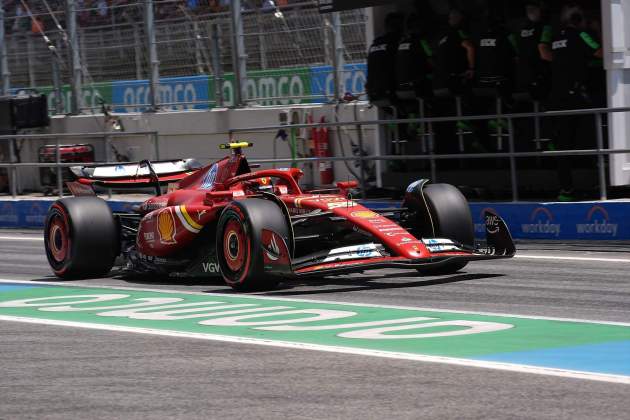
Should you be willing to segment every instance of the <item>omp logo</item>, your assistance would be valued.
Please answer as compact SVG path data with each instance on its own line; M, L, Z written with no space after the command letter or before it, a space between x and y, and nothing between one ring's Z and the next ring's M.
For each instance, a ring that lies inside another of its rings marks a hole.
M609 222L610 218L606 209L598 205L594 205L589 211L586 218L586 223L576 224L576 230L578 234L582 234L604 236L616 237L618 230L618 224ZM595 216L599 214L599 217Z
M523 234L540 234L549 236L558 237L561 230L561 224L554 223L554 217L552 212L548 208L542 207L537 207L532 213L530 217L530 223L524 224L521 225Z
M474 226L475 233L484 234L486 233L486 224L485 215L486 211L499 215L499 213L493 208L487 207L482 209L481 209L479 213L478 220L480 221L479 223L475 223Z

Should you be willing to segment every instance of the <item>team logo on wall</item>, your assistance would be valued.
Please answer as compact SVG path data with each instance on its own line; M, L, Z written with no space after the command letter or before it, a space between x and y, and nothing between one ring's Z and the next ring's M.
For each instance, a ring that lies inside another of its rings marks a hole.
M160 212L158 216L158 231L160 238L160 243L165 244L176 244L175 236L176 232L175 220L171 209L168 208Z

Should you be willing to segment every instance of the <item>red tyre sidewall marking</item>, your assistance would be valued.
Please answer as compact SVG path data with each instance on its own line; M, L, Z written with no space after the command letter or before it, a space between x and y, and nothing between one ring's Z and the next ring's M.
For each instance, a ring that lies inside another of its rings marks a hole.
M53 227L59 228L63 236L63 257L60 261L55 255L52 248L55 245L50 243L55 239L49 236L49 248L54 260L64 265L59 269L52 268L56 275L63 275L67 269L67 263L70 257L71 243L70 233L69 232L70 228L66 211L61 205L55 203L52 207L60 213L54 216L52 222L54 223ZM53 229L49 227L49 232Z
M236 273L242 270L245 259L245 254L244 256L246 239L244 230L241 221L235 218L231 218L226 224L224 231L223 250L226 262L230 270ZM236 255L233 256L230 247L230 242L236 239L237 249Z

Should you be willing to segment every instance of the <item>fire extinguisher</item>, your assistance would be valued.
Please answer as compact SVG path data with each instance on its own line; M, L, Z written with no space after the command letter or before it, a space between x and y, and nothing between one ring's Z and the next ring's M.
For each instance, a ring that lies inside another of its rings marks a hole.
M328 127L321 127L318 129L314 129L313 133L314 151L316 157L331 157L332 155L330 148L330 140ZM320 183L323 185L331 185L334 181L333 165L331 161L319 161ZM326 123L326 118L322 116L319 123Z

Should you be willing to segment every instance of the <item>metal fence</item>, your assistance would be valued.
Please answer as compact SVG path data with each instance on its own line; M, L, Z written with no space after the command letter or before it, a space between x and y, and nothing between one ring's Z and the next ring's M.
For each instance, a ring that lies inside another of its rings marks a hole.
M431 129L426 130L424 138L429 144L427 154L381 155L368 155L361 153L355 156L341 157L278 158L275 154L266 158L250 159L250 163L264 163L287 164L344 161L358 162L359 173L358 180L362 191L365 192L367 184L365 162L372 161L429 161L432 181L437 182L440 178L440 174L435 164L437 161L469 159L484 159L491 158L508 160L512 201L519 201L518 160L531 157L562 158L581 156L596 157L600 200L606 200L608 196L606 178L606 158L618 154L630 154L630 149L610 149L604 147L604 131L603 116L618 113L629 113L630 108L604 108L567 111L559 111L532 113L467 116L466 119L473 121L486 121L502 119L507 121L508 152L436 154L432 148L433 136ZM595 120L595 148L579 150L516 152L513 126L514 120L538 117L560 118L569 116L593 116ZM152 142L155 158L160 159L158 132L107 132L102 133L53 134L47 135L0 136L0 141L55 139L57 147L56 162L46 163L15 163L15 153L11 154L13 162L5 163L0 162L0 168L8 168L10 172L10 190L13 196L17 195L18 169L22 167L47 167L56 168L59 194L63 194L60 175L61 168L78 165L74 163L60 163L59 139L64 137L97 138L103 139L106 145L105 162L100 163L119 164L111 161L108 153L110 142L117 138L132 136L148 139ZM358 128L359 132L364 126L392 126L402 124L431 124L456 122L462 117L436 117L434 118L418 118L360 121L344 121L325 123L279 125L232 129L225 133L232 140L236 134L245 133L275 132L280 129L308 129L322 127L338 129L348 126ZM363 151L362 136L358 136L359 150Z
M559 158L582 156L596 156L600 200L606 200L608 196L606 176L606 157L619 154L630 154L630 149L610 149L604 147L604 131L606 127L603 122L603 116L618 113L629 113L630 108L600 108L592 109L505 114L466 116L467 121L507 121L505 136L507 137L508 152L436 154L434 150L434 135L431 125L441 123L456 123L462 120L461 116L455 117L412 118L346 122L348 121L308 124L292 124L288 126L293 129L306 129L320 127L339 128L347 126L363 127L368 126L397 126L401 124L416 124L425 126L423 140L427 142L427 154L377 155L370 156L362 154L350 157L315 157L292 159L278 159L274 156L268 159L252 159L252 163L287 163L333 161L352 161L359 162L359 173L358 180L362 190L365 191L366 182L365 161L429 161L431 180L437 182L439 178L436 161L468 159L504 159L509 161L510 184L512 201L517 202L519 198L518 167L517 159L536 157ZM593 116L595 120L595 149L517 152L515 147L514 120L538 118L561 118L571 116ZM233 129L229 130L230 140L237 133L273 131L280 129L287 129L287 125L276 125ZM364 151L361 136L359 136L359 149Z
M136 132L108 132L41 134L15 135L8 135L0 136L0 143L8 143L10 162L0 162L0 168L8 168L9 193L15 198L19 193L20 177L20 168L55 168L56 187L59 197L63 197L63 190L64 178L62 172L63 168L80 165L77 163L66 163L62 162L60 145L63 139L79 139L84 142L89 139L102 141L104 161L115 164L121 164L121 162L114 162L112 155L112 143L121 138L127 139L147 140L151 143L153 151L152 159L160 160L159 135L156 131L138 131ZM55 162L18 162L18 142L43 141L53 142L55 149Z
M284 1L280 2L205 0L183 2L179 0L134 0L124 1L44 0L28 3L19 1L5 2L4 13L0 23L6 31L0 42L8 61L3 77L14 88L36 88L45 93L52 93L57 76L60 84L57 88L67 99L73 95L81 96L80 92L99 90L102 101L115 105L150 105L154 103L184 103L191 98L177 98L173 101L160 96L160 78L165 85L171 77L204 76L206 94L196 93L195 100L212 105L222 102L225 89L228 95L235 90L234 98L227 97L226 105L245 104L258 101L263 104L278 103L276 99L324 101L335 95L322 84L329 83L335 69L346 63L365 63L367 45L365 37L366 16L362 9L344 12L334 16L319 14L317 1ZM156 92L157 99L135 96L132 103L123 101L120 94L110 92L118 89L118 82L128 83L146 79ZM287 76L301 78L305 87L301 89L275 89L265 86L267 78ZM91 102L78 98L84 110L94 106ZM245 71L239 72L239 58L245 62ZM356 85L356 94L362 93L363 84ZM238 15L241 24L235 26L234 15ZM343 54L335 58L335 47ZM239 98L239 88L247 95ZM335 30L342 36L335 37Z

